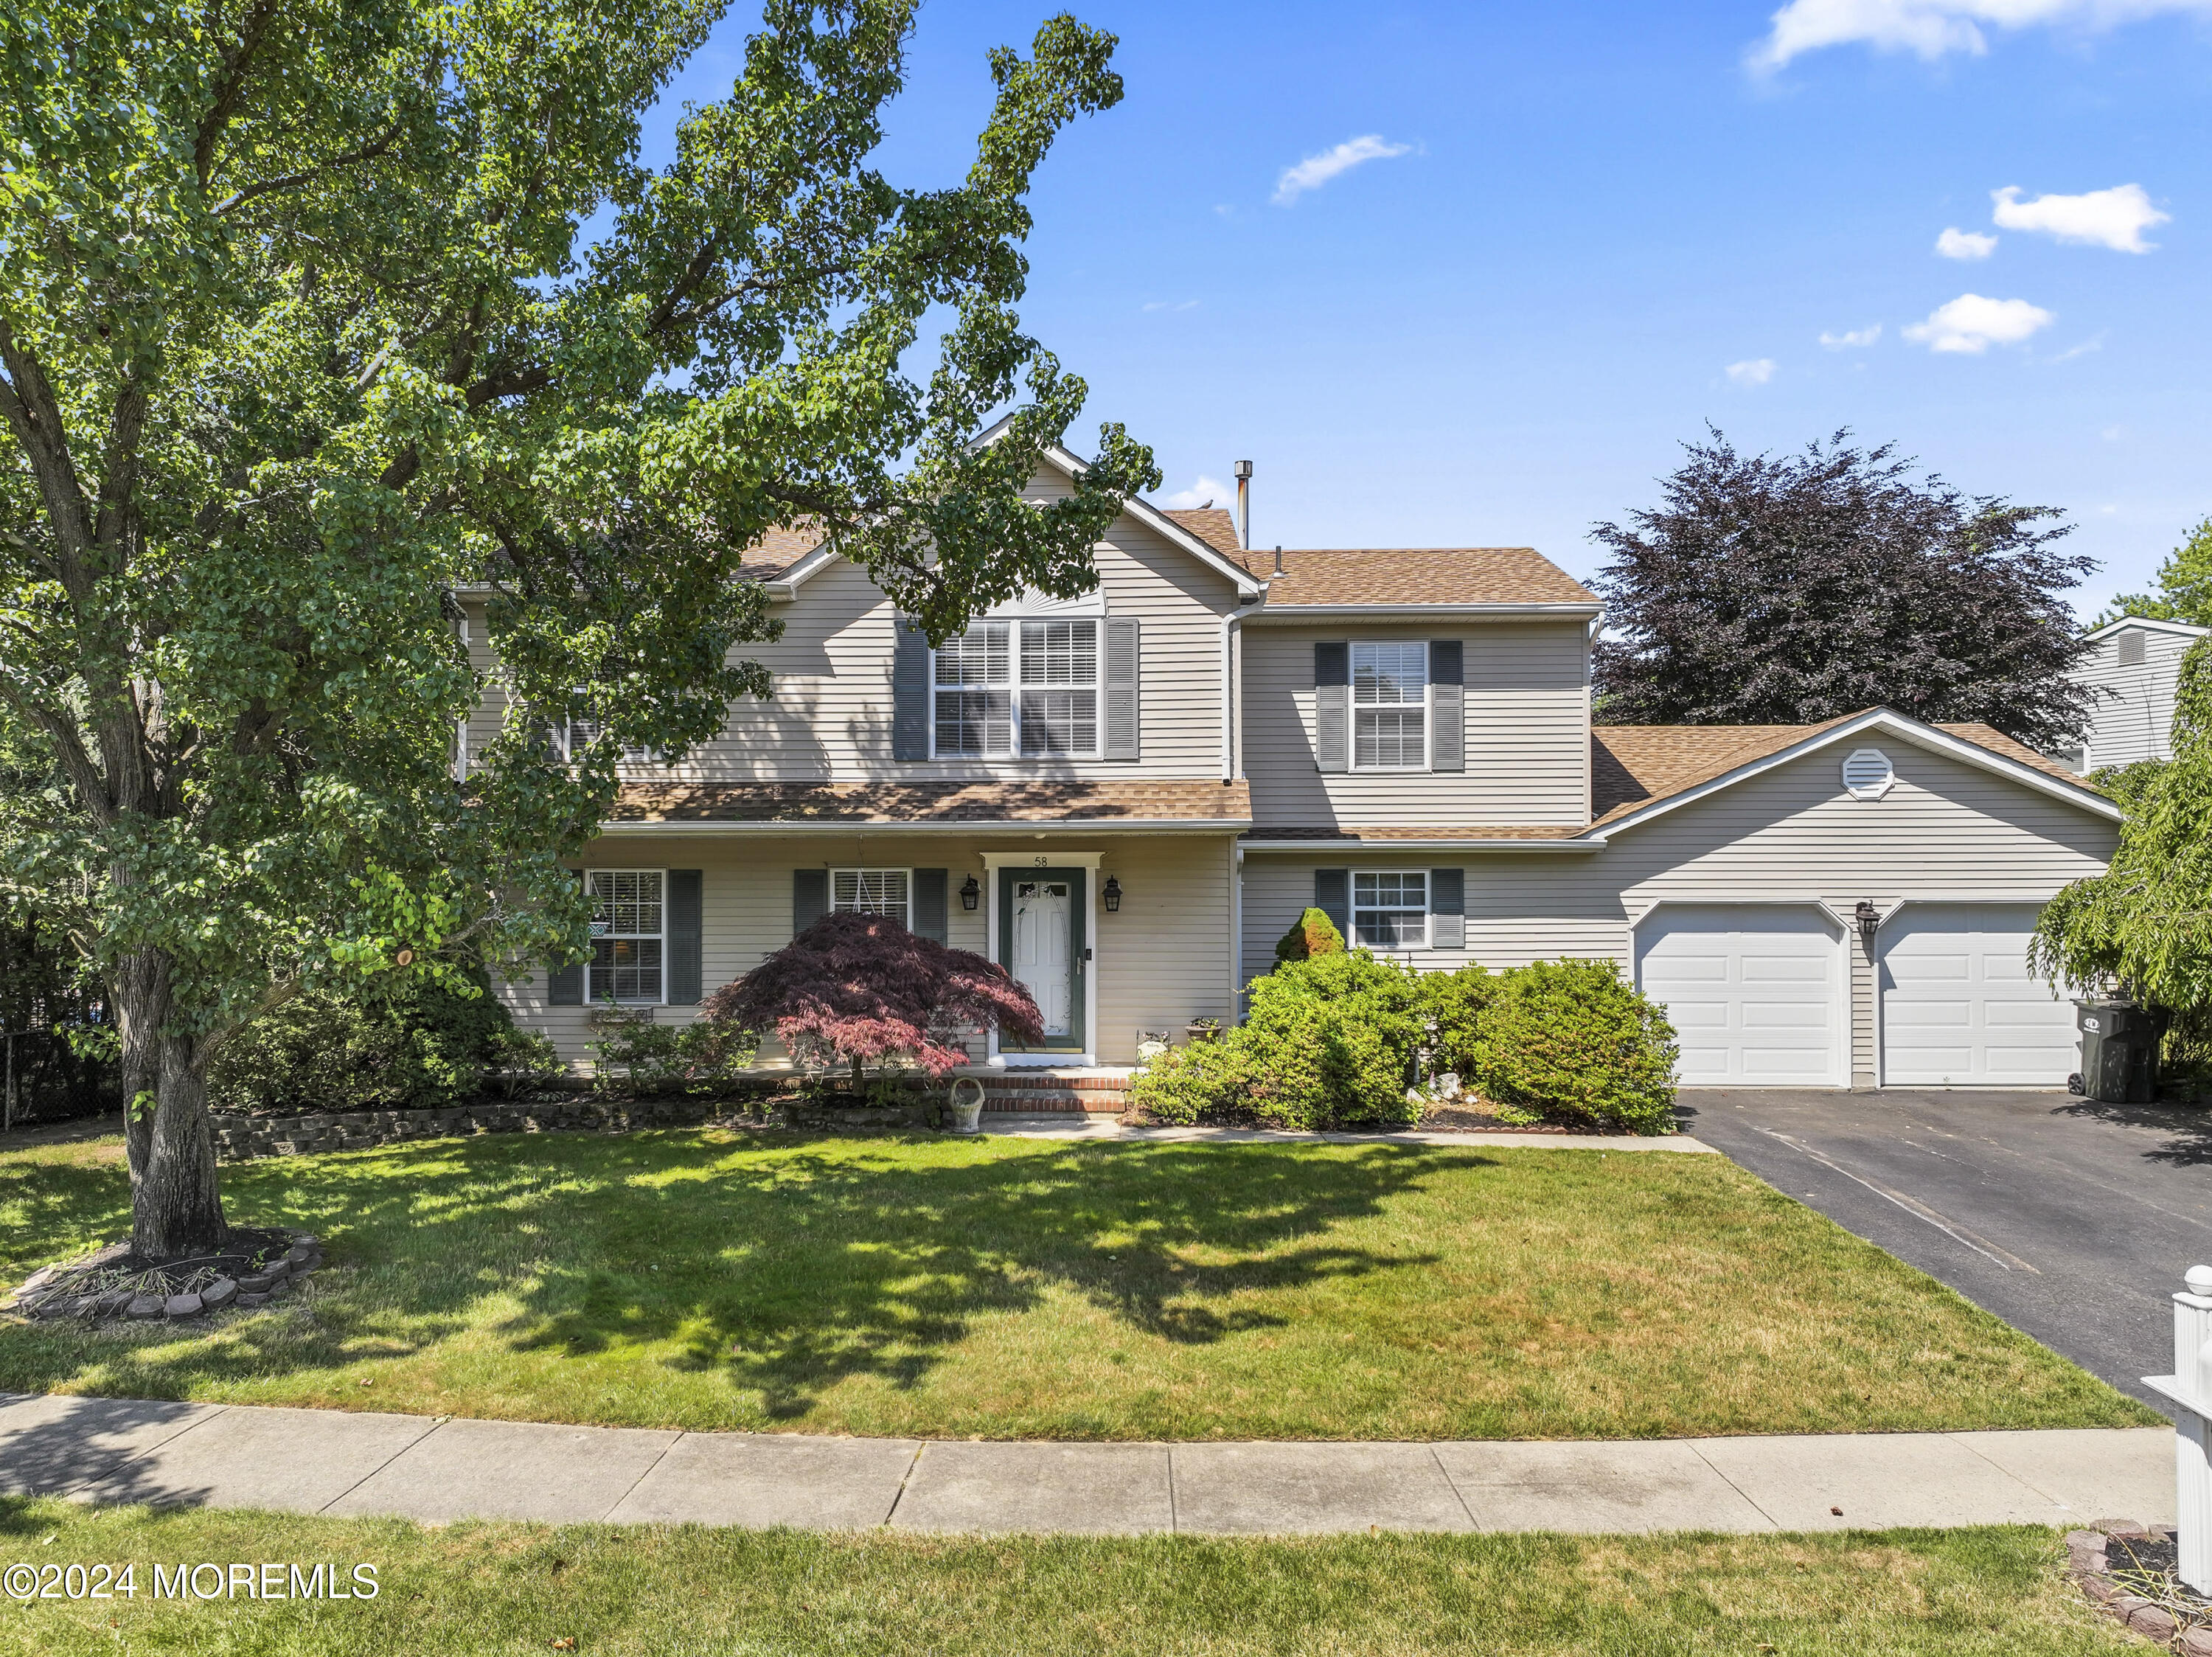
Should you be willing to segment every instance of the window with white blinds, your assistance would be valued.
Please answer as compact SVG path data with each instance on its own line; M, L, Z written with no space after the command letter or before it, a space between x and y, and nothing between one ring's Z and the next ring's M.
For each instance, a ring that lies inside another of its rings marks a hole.
M894 919L902 927L911 927L911 871L907 869L847 868L831 870L830 904L832 911L874 914Z
M1372 770L1419 770L1426 768L1427 647L1424 642L1407 643L1355 643L1351 646L1353 768Z
M594 953L589 970L589 999L593 1002L659 1003L664 999L665 929L664 875L662 871L592 870L588 872L589 891L597 902L592 925Z
M1097 619L1066 619L979 622L935 649L932 677L933 754L939 758L1097 758L1100 752L1101 655Z

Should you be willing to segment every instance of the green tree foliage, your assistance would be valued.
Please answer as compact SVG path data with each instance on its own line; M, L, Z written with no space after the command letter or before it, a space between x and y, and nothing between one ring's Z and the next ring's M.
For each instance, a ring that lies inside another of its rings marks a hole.
M1325 911L1316 907L1308 907L1278 942L1273 954L1278 964L1304 960L1315 956L1345 951L1344 937Z
M2067 886L2044 908L2032 947L2033 965L2057 985L2124 992L2172 1010L2183 1040L2200 1049L2212 1038L2212 641L2199 641L2183 658L2177 687L2172 762L2153 768L2130 767L2130 787L2119 796L2127 812L2107 872Z
M2066 528L2044 527L2057 510L1963 495L1882 448L1856 449L1843 431L1795 456L1742 456L1715 429L1662 484L1662 503L1592 531L1615 555L1595 584L1607 601L1611 636L1600 642L1594 667L1604 720L1613 723L1786 724L1826 721L1881 705L1928 722L1983 722L2046 752L2080 734L2093 695L2066 676L2083 647L2063 594L2093 564L2053 549Z
M1025 588L1070 597L1096 582L1088 552L1127 492L1157 484L1149 454L1112 426L1072 493L1037 509L1021 490L1085 393L1018 324L1030 181L1057 131L1121 97L1109 37L1061 15L988 63L995 94L969 169L945 188L900 188L871 165L886 107L902 88L915 0L770 0L726 98L685 111L666 168L639 163L640 121L720 15L714 0L21 0L0 15L0 704L39 741L51 783L0 801L0 886L60 898L120 1020L138 1249L160 1258L210 1246L224 1231L204 1104L205 1071L228 1034L299 990L412 973L458 988L466 953L502 965L581 953L585 905L560 865L603 818L626 746L681 754L721 728L728 698L770 688L735 649L775 631L742 552L771 527L807 527L860 564L936 638ZM449 749L457 720L496 687L510 717L457 783ZM499 684L480 680L457 633L461 592L484 597ZM599 735L566 765L538 737L579 688ZM969 440L1001 408L995 442Z
M2156 593L2121 595L2098 620L2098 626L2129 616L2181 622L2198 626L2212 626L2212 516L2199 522L2160 568Z

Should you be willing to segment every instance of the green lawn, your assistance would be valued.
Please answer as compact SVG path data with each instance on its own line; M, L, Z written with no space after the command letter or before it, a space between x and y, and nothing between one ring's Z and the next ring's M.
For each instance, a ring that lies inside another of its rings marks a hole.
M219 1512L159 1514L49 1502L0 1502L0 1563L136 1564L136 1600L0 1602L0 1652L41 1657L152 1650L246 1657L353 1654L977 1654L979 1657L1390 1657L1415 1653L1557 1654L2009 1657L2148 1651L2149 1648L2092 1612L2060 1575L2055 1532L2015 1529L1764 1538L1363 1537L1292 1541L922 1538L894 1534L462 1525L433 1532L396 1521L346 1521ZM374 1601L152 1602L145 1590L154 1561L374 1563L381 1589Z
M1716 1156L1322 1144L1130 1144L707 1132L492 1137L253 1163L225 1171L234 1218L305 1226L325 1238L330 1264L301 1299L208 1325L0 1326L0 1387L623 1424L886 1435L1115 1439L1594 1437L2151 1423L2160 1418L1954 1295ZM8 1277L124 1230L127 1193L118 1144L15 1151L0 1158L0 1260Z

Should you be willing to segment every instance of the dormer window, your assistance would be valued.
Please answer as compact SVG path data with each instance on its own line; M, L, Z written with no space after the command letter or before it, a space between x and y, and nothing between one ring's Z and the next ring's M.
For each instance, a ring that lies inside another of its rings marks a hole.
M1354 643L1351 648L1354 768L1359 770L1421 770L1426 768L1427 647L1425 643Z
M933 758L1099 758L1101 668L1097 620L1089 618L978 622L935 650L932 676Z

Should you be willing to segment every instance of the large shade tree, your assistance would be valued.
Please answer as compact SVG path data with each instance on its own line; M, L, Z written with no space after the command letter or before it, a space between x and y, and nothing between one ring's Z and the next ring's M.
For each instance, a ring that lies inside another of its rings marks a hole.
M1595 667L1603 717L1613 722L1717 724L1817 722L1882 704L1928 722L1984 722L2031 745L2051 750L2079 734L2091 694L2066 677L2082 646L2063 595L2094 564L2057 551L2058 510L1964 495L1883 447L1856 448L1844 432L1793 455L1742 455L1713 429L1661 485L1660 504L1595 527L1592 537L1614 555L1595 584L1607 604L1609 637L1601 640Z
M22 0L0 14L0 700L50 758L54 783L0 800L0 882L67 922L106 983L122 1035L137 1248L155 1260L211 1248L226 1231L204 1105L205 1069L228 1033L303 985L453 970L464 952L538 961L580 951L585 906L561 863L602 818L624 747L680 752L721 727L727 698L769 688L735 648L772 634L761 590L736 576L742 550L772 526L807 526L830 538L936 637L1026 587L1070 596L1094 582L1088 552L1128 490L1157 485L1148 453L1109 426L1095 466L1066 497L1034 509L1021 487L1080 407L1085 388L1018 326L1031 174L1068 121L1119 99L1110 38L1062 15L988 61L993 94L972 168L948 188L902 189L870 166L885 106L902 88L914 0L771 0L726 98L684 113L666 166L641 163L641 120L719 16L708 0ZM455 780L454 724L485 693L456 627L465 591L483 595L508 723ZM564 765L540 738L581 687L598 737ZM972 434L1011 405L1000 440L978 450Z

